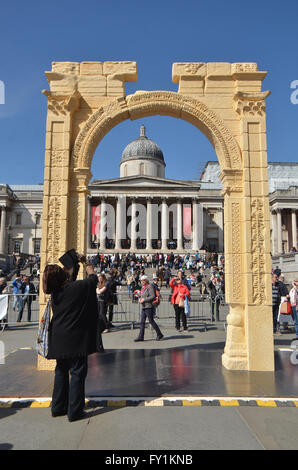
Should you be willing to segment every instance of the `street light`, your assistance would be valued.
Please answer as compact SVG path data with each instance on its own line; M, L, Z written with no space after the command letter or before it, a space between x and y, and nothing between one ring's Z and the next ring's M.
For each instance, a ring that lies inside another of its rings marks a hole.
M37 226L38 218L39 214L37 213L35 213L35 228L34 243L34 255L36 255L36 240Z

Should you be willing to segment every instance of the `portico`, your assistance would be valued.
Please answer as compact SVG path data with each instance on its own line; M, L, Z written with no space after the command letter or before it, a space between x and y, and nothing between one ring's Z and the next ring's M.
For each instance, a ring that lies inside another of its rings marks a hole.
M87 242L88 253L100 251L105 252L113 251L124 252L130 251L139 252L152 252L156 251L169 252L174 249L180 252L196 252L203 248L204 207L199 198L190 191L184 195L167 193L167 190L150 192L150 197L144 190L137 193L125 192L118 194L107 192L103 195L100 191L96 192L93 186L92 195L88 200L88 212L89 216L88 227L91 227ZM94 218L95 213L98 217L97 224ZM220 200L217 205L220 212Z

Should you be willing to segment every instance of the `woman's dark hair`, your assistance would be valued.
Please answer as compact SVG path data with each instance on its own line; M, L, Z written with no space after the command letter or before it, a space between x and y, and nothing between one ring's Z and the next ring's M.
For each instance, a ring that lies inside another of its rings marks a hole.
M54 292L59 290L68 278L67 273L58 265L54 264L50 264L45 267L42 280L43 292L46 294L51 294Z

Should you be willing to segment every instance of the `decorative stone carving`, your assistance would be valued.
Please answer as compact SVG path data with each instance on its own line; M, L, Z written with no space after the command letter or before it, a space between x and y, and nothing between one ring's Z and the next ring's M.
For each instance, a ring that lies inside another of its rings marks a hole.
M262 199L258 198L254 198L251 203L251 245L253 284L253 303L261 305L265 303L265 270L265 234L264 211L264 204Z
M48 110L54 114L58 116L59 115L63 115L65 116L70 113L74 113L79 107L80 101L80 95L75 91L72 95L66 96L58 96L47 90L43 90L43 93L47 96L48 100Z
M244 73L254 72L258 71L258 68L257 63L232 63L231 65L232 73L233 73L246 72Z
M235 99L235 109L238 114L242 116L257 116L264 117L266 113L265 99L269 96L270 92L256 93L244 93L238 92L235 96L234 101Z
M241 239L240 216L240 204L235 202L236 203L232 203L232 240L232 255L230 255L231 259L232 267L233 287L232 298L234 303L239 302L242 297L241 275Z
M61 196L49 196L48 213L48 222L47 245L47 259L46 263L56 263L58 255L60 251L61 225L62 205Z
M241 155L238 144L232 134L217 115L203 103L191 98L180 95L176 93L159 91L161 92L148 92L129 96L125 99L119 99L97 110L87 121L81 130L75 142L72 160L74 166L86 167L90 166L94 150L105 133L117 123L129 116L133 119L156 114L162 114L187 119L205 132L208 137L212 136L212 143L216 146L219 153L220 163L223 168L240 168L241 164Z
M179 83L180 79L183 77L189 78L193 77L194 78L198 78L202 77L206 75L207 68L206 67L206 63L202 63L201 62L197 63L174 63L172 67L172 78L174 83Z

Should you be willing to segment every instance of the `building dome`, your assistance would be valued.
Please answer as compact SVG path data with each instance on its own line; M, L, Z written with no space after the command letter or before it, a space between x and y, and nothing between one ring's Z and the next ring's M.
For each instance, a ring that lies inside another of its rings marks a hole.
M157 144L146 136L145 126L143 124L140 129L140 136L128 144L123 151L120 166L120 177L125 176L142 175L164 177L164 171L165 165L163 153Z

